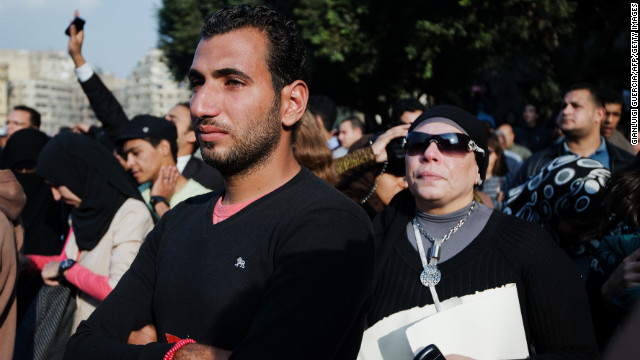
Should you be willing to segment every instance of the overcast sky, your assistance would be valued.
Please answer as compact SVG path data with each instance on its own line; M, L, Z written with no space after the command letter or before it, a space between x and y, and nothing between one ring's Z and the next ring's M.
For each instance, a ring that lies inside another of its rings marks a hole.
M73 16L74 10L78 9L81 17L86 20L83 52L85 59L94 66L123 78L129 75L140 59L152 48L156 47L158 37L156 14L162 0L0 0L0 49L52 50L67 51L67 36L63 33Z

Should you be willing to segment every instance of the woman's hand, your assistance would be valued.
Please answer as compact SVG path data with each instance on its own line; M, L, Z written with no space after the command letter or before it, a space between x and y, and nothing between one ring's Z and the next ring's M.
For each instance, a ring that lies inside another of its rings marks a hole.
M60 262L56 261L51 261L44 266L41 272L41 276L45 284L49 286L58 286L59 284L58 278L58 274Z
M623 291L628 288L640 286L640 247L622 261L602 286L601 290L601 294L604 299L610 302Z
M381 163L387 160L388 156L386 151L386 147L390 142L392 140L399 137L405 137L411 124L403 124L391 128L378 136L378 137L375 141L371 146L376 159L376 163Z

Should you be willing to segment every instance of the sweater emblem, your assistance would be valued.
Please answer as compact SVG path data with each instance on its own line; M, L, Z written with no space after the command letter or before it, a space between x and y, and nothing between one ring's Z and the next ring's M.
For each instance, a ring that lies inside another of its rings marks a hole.
M235 265L236 267L244 269L245 267L245 261L241 258L243 257L239 257L237 260Z

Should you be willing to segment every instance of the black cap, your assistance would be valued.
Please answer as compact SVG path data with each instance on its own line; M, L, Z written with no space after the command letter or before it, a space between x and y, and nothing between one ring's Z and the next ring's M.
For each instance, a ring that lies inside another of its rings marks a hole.
M128 122L123 133L117 139L118 143L122 144L124 141L132 139L154 138L167 140L172 145L177 143L177 130L174 123L163 118L157 117L150 115L137 115Z
M488 163L486 159L488 155L487 138L487 129L477 118L468 112L458 107L447 105L437 105L426 110L413 122L408 131L412 132L419 126L425 123L427 119L439 117L448 119L452 122L446 122L467 134L478 146L484 150L484 154L475 151L476 160L479 168L479 172L482 180L484 180Z

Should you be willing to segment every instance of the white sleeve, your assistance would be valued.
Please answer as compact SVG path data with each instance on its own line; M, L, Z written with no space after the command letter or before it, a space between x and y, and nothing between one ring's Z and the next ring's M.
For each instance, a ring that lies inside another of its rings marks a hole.
M89 63L86 63L75 69L74 70L75 73L77 77L80 82L86 82L92 75L93 77L94 72Z

